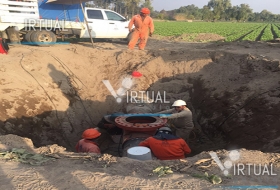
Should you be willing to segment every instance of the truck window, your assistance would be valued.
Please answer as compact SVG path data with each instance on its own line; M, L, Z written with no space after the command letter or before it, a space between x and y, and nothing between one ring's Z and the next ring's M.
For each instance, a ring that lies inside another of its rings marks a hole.
M101 10L87 10L88 19L102 19L103 21L103 16Z
M105 11L106 14L108 18L108 20L110 20L123 21L125 19L123 18L117 14L113 12L107 11Z

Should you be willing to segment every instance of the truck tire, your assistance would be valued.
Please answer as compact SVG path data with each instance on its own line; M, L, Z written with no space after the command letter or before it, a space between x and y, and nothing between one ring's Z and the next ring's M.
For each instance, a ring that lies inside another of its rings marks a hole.
M11 27L6 30L7 31L8 37L11 43L19 44L20 42L19 30L18 32L15 28L16 27Z
M31 39L31 35L36 31L28 31L27 34L25 34L24 38L27 43L28 41L28 45L30 43L31 44L32 43Z
M30 38L32 43L36 45L43 46L47 46L54 45L57 40L56 35L51 31L41 30L43 31L36 31L31 34Z

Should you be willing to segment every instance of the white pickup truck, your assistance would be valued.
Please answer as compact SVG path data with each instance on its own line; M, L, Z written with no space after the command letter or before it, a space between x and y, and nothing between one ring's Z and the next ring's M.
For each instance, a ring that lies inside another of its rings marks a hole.
M75 36L79 38L88 38L90 37L88 32L83 14L80 5L62 5L54 4L47 2L52 0L0 0L0 37L8 40L12 43L21 43L19 42L30 43L40 45L50 45L55 44L58 37L63 39L66 37ZM84 9L90 30L92 38L111 38L126 39L129 33L128 26L129 21L121 15L113 11L105 9L89 8L85 7Z

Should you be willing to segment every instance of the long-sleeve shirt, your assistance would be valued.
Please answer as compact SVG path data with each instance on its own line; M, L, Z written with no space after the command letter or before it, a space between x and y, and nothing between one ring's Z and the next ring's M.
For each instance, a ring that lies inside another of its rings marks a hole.
M172 119L172 121L175 127L179 129L192 129L194 126L192 116L192 112L187 108L183 108L185 109L180 112L177 112L174 108L172 109L171 109L159 112L157 113L164 114L171 114L170 116L166 116L167 119Z
M96 153L101 153L99 148L96 143L93 142L89 140L83 139L82 139L76 144L76 148L75 146L77 152L81 152Z
M142 21L142 17L138 14L138 15L133 16L129 23L129 27L128 25L129 30L131 30L133 25L135 26L135 29L141 32L148 32L149 30L147 29L150 29L151 34L152 33L154 32L154 26L152 18L150 16L146 16L144 20L145 21Z
M187 154L191 153L191 150L184 140L182 138L171 140L160 140L153 137L150 137L145 140L141 142L140 142L139 146L144 146L150 148L153 153L158 159L162 160L166 160L181 159L185 158L185 154Z

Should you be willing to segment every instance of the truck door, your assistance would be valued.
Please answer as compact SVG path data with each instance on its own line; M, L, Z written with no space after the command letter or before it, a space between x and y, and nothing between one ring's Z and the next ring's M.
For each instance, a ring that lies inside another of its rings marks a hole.
M108 30L108 26L109 26L104 19L104 17L101 10L96 9L86 9L86 12L88 20L89 27L92 29L91 32L92 37L95 38L106 38L106 35ZM89 37L87 31L83 37L84 38Z
M107 35L110 36L112 37L110 38L126 38L128 34L129 33L128 28L129 21L128 21L123 17L115 12L107 10L104 10L105 14L107 17L109 25L108 28Z

